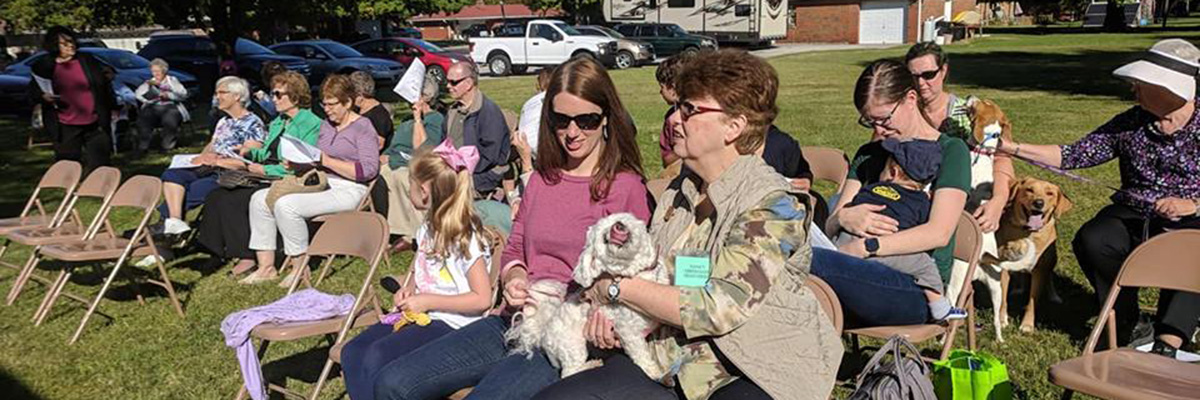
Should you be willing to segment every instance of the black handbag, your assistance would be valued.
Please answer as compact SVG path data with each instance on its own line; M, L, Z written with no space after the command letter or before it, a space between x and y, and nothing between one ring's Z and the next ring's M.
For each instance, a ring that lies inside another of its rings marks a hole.
M226 189L247 188L259 189L269 187L272 182L279 178L243 170L232 170L222 169L217 172L218 176L217 181L218 185Z

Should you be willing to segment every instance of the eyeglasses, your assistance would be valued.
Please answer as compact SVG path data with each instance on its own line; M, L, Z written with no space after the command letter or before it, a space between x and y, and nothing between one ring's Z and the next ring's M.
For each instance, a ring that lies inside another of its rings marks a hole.
M575 122L576 126L582 130L594 130L599 128L605 117L599 113L589 113L570 116L553 111L550 112L550 123L553 128L557 130L567 129L571 122Z
M343 102L339 100L334 100L336 101L322 101L322 105L323 104L325 108L331 108L329 107L339 106L343 104Z
M884 118L877 120L873 120L864 115L860 115L858 123L865 128L872 129L877 126L882 127L890 127L890 122L898 108L904 101L903 97Z
M912 73L912 76L915 78L927 81L934 80L941 71L941 66L937 69L923 72L919 73Z
M271 93L272 97L277 98L275 99L281 98L287 96L287 93L282 91L277 90L273 90Z
M680 113L682 121L686 121L695 115L713 112L723 112L723 109L700 106L698 106L688 101L682 101L677 103L676 104L676 108Z
M447 82L450 87L456 86L462 82L470 78L464 77L459 79L455 80L447 78Z

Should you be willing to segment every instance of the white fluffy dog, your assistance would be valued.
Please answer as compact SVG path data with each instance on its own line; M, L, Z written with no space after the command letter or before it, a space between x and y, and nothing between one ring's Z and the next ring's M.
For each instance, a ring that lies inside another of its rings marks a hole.
M568 296L565 283L542 280L533 283L529 289L531 301L524 307L514 325L505 335L516 353L531 355L534 349L543 349L552 364L560 368L562 378L595 366L587 362L587 346L583 331L591 305L583 303L577 295ZM574 280L583 287L590 287L596 279L606 274L616 277L636 277L664 284L668 282L667 269L659 264L653 242L645 224L631 214L621 213L605 217L589 228L586 238L586 246L574 271ZM618 304L598 306L603 314L612 321L623 348L633 361L652 379L657 380L665 374L654 361L644 337L656 324L638 312Z

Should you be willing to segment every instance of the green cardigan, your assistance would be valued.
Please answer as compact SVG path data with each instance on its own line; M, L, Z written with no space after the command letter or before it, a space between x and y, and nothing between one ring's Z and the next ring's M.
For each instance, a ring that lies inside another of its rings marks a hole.
M264 171L267 175L280 177L289 175L290 171L282 164L281 157L278 153L272 153L271 148L278 150L277 146L273 147L273 143L278 140L282 133L313 145L317 145L321 119L307 109L300 109L296 116L290 118L282 113L269 124L267 137L262 148L251 149L247 156L249 160L264 164ZM273 162L273 164L265 164L267 162Z

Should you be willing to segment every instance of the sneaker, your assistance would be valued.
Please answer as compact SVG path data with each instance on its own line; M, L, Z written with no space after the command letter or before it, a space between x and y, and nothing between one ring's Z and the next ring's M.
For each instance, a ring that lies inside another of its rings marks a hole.
M163 223L163 229L162 233L168 235L179 235L187 232L191 230L190 226L185 221L174 218L167 218Z
M134 264L135 266L143 268L147 268L155 266L157 262L164 262L163 258L153 255L148 255L143 258Z
M968 314L966 310L962 308L956 307L950 307L947 313L943 316L939 318L935 317L936 322L946 322L954 320L959 320L967 318Z

